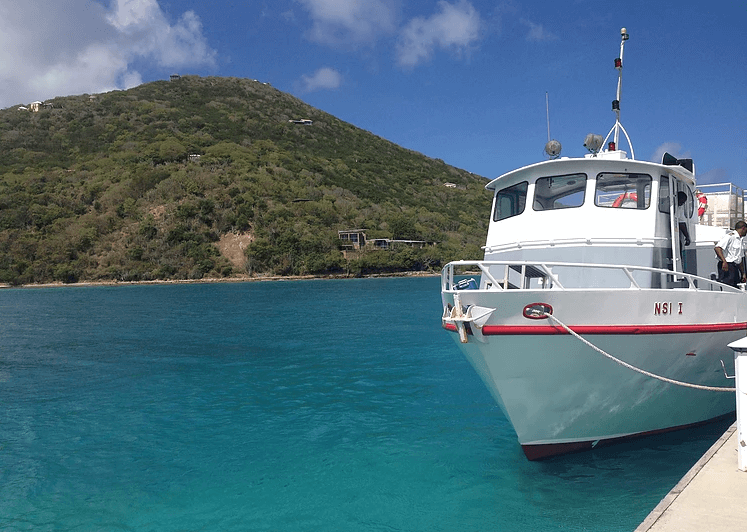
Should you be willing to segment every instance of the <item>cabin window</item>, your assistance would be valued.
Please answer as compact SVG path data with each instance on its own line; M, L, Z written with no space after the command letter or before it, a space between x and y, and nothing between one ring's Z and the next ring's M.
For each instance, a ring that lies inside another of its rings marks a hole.
M632 173L601 173L597 176L596 183L595 205L602 207L645 210L650 206L652 178L648 175Z
M695 210L695 198L692 189L684 183L674 178L675 187L675 191L674 195L676 196L681 192L685 194L686 198L684 205L685 218L689 219L692 217ZM669 214L669 176L660 176L659 199L659 211L666 214Z
M666 214L669 214L669 180L668 176L663 176L663 174L660 178L659 195L658 203L659 207L659 211Z
M678 181L677 183L678 189L685 193L687 198L684 205L685 209L685 218L690 219L693 215L695 210L694 205L695 204L693 192L691 188L683 183Z
M540 178L535 181L533 210L537 211L550 210L579 207L584 204L586 183L587 178L585 174L572 174L566 175Z
M496 193L493 220L498 221L522 214L525 209L528 185L528 182L525 181L503 189Z

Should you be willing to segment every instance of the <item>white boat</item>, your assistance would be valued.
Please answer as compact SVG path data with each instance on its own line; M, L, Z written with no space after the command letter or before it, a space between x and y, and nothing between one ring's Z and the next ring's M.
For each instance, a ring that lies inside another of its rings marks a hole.
M735 395L727 373L733 374L733 354L726 344L745 336L747 329L747 292L715 281L716 260L713 248L726 229L697 225L694 166L691 160L679 160L667 154L660 164L635 160L631 142L619 119L623 48L629 35L623 28L618 69L617 99L612 103L617 119L606 139L589 135L585 144L590 153L580 158L559 157L557 144L549 141L547 150L552 159L506 173L486 185L495 194L483 260L450 262L442 271L443 328L448 329L512 425L529 460L587 449L614 441L688 427L728 415L735 410ZM625 135L631 156L619 149L620 132ZM684 224L692 240L687 246L679 222ZM680 206L675 200L684 193L686 202Z

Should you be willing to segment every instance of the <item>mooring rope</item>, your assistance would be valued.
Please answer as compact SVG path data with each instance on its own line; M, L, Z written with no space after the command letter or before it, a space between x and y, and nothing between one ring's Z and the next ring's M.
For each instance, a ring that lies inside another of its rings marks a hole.
M725 392L735 392L737 388L718 387L704 386L675 380L660 376L638 368L615 357L596 346L572 330L560 320L552 314L545 313L545 317L549 318L554 321L572 335L585 344L601 354L622 366L652 378L665 382L677 385L701 390Z

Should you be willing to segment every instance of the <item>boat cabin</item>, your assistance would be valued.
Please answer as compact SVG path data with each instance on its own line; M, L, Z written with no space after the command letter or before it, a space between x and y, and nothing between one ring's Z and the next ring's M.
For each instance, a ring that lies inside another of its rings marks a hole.
M713 248L724 229L698 226L693 164L691 160L678 160L666 153L661 164L627 159L624 151L603 151L580 158L561 158L530 165L508 173L490 182L486 188L494 191L493 207L485 249L485 261L515 261L611 264L649 267L694 274L708 278L716 266ZM607 275L607 270L575 270L580 273L565 275L563 282L564 287L608 287L619 284ZM672 286L681 281L675 274L663 280L659 274L637 280L641 286L652 287ZM620 278L620 287L630 286L630 279ZM708 233L698 241L698 231Z

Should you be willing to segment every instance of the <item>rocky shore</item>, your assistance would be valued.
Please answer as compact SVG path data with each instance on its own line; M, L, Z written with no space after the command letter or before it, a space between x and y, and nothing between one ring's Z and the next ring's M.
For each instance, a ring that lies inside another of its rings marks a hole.
M438 276L438 273L430 272L414 271L410 272L403 272L380 274L371 274L358 277L343 274L335 275L275 276L235 276L219 278L186 279L170 280L130 281L83 281L75 283L64 283L60 282L33 284L15 286L0 283L0 289L7 288L40 288L63 287L108 286L153 285L189 284L212 283L232 283L278 281L287 281L333 279L379 278L402 277L431 277Z

